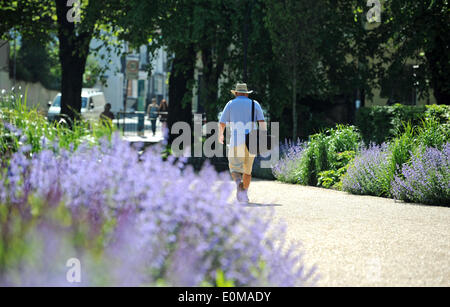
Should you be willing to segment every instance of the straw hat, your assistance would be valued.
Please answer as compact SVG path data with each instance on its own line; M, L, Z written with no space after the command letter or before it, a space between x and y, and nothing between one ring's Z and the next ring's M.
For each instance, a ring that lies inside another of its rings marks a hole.
M253 93L253 91L249 91L246 83L237 83L235 90L231 90L232 95L233 94L240 93L249 94Z

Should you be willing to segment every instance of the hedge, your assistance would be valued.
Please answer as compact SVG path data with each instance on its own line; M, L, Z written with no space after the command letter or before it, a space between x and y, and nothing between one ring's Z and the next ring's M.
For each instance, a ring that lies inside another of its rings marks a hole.
M363 141L367 144L372 143L381 144L394 137L397 133L403 129L404 123L411 123L412 126L416 126L421 124L421 122L427 119L434 118L440 123L448 123L450 115L450 106L444 105L409 106L397 104L392 106L384 106L364 107L358 110L355 123L362 135Z

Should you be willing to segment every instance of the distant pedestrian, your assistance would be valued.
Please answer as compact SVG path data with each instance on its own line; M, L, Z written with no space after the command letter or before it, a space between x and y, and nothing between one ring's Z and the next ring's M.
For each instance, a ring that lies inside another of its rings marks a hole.
M114 115L111 111L111 107L112 107L110 103L106 103L104 107L104 111L101 113L100 117L102 118L106 118L112 120L116 119L115 118Z
M159 107L160 123L161 121L162 127L163 129L167 128L168 112L168 105L166 100L164 99L163 99Z
M237 186L237 198L240 203L249 203L248 190L250 186L252 175L252 169L255 156L249 152L246 143L246 135L252 130L256 129L257 125L251 123L254 121L258 122L261 129L266 130L267 128L262 110L260 104L256 101L247 98L254 91L249 91L245 83L238 83L235 90L230 91L235 95L235 99L228 102L223 111L220 121L219 142L224 145L224 133L227 123L231 123L231 134L230 145L228 154L229 164L231 175ZM254 101L254 119L252 119L252 105Z
M100 116L100 120L103 124L104 125L109 127L110 129L112 126L112 120L116 119L115 118L114 115L111 111L111 105L112 104L108 103L104 106L104 111L102 112Z
M156 130L156 122L157 120L159 107L158 107L156 98L153 98L151 104L149 104L147 111L147 113L148 117L151 122L151 127L153 135L154 136L155 136Z

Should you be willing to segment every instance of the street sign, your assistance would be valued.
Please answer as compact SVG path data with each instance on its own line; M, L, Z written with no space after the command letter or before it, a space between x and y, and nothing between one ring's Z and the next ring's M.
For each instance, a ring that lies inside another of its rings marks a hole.
M127 59L126 70L126 76L128 80L138 80L139 78L139 60L135 59Z

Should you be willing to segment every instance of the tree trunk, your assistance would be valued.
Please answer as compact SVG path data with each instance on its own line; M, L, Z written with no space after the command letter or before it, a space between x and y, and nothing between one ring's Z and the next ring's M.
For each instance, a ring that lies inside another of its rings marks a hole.
M205 92L203 97L201 97L203 104L205 108L206 114L208 121L217 121L218 107L217 103L218 97L218 84L219 78L223 70L224 65L223 58L219 55L217 56L218 58L217 62L214 66L213 54L210 48L206 48L201 51L202 55L203 73L203 78L205 86Z
M89 52L89 45L92 38L92 31L88 30L77 34L75 28L75 24L68 21L67 17L67 13L70 7L66 6L66 1L60 0L56 0L56 8L58 21L59 54L62 72L61 91L61 115L68 118L71 126L74 120L79 119L81 110L81 99L83 80L83 76L85 69L86 62Z
M175 59L173 60L171 72L169 80L169 84L168 127L170 131L173 124L180 121L189 123L192 127L192 82L194 79L194 71L196 58L194 49L191 45L190 47L175 53ZM169 143L171 143L176 135L169 134Z
M66 54L61 56L62 79L61 90L62 95L61 100L61 115L66 116L72 121L80 118L81 106L81 98L83 81L83 77L86 58L81 59L77 56L70 56ZM61 48L60 50L61 55L65 53Z

